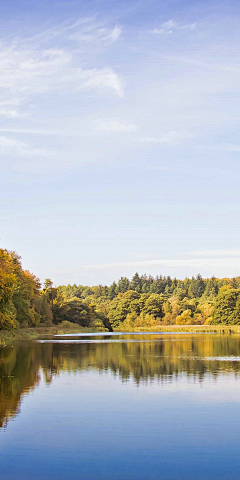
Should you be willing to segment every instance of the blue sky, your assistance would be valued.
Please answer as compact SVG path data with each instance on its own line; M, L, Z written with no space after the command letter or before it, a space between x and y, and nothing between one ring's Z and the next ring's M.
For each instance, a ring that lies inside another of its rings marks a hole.
M1 36L0 43L0 194L1 198L0 227L1 247L17 251L22 257L23 265L42 279L50 276L56 285L69 283L88 284L109 283L123 275L132 276L135 271L154 275L168 274L182 278L200 273L204 276L235 276L240 274L239 169L240 85L239 36L240 6L238 2L134 1L70 1L66 2L13 0L9 2L2 0L0 7Z

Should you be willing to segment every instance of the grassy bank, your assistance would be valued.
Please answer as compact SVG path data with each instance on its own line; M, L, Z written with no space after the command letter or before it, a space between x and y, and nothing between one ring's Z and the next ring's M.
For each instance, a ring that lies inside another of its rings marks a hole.
M207 333L230 334L240 334L240 325L158 325L154 327L140 327L133 330L139 332L179 332L188 332Z
M32 340L37 339L43 336L51 336L59 334L76 333L94 333L94 330L86 327L82 327L76 324L69 322L62 322L61 324L49 327L38 327L21 329L17 329L13 331L0 331L0 346L9 345L15 341L26 340ZM155 327L146 327L138 328L131 331L142 332L181 332L227 334L240 334L240 325L171 325L167 326L159 325ZM119 332L124 330L114 330Z
M90 333L94 331L90 328L84 327L80 327L82 326L69 322L62 322L61 324L49 327L42 326L31 328L26 328L16 329L12 331L6 331L4 330L0 331L0 346L8 345L15 341L26 340L33 340L47 335L52 336L57 334L78 333Z

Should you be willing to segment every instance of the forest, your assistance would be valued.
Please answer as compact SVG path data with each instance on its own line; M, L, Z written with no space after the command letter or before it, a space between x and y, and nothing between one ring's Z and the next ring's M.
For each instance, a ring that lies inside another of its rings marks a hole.
M5 249L0 249L0 330L10 330L27 327L56 325L62 322L72 322L81 326L103 331L131 331L144 328L153 328L159 325L186 325L217 324L232 325L240 324L240 277L219 279L214 277L206 279L199 274L195 277L187 278L183 280L159 275L155 278L151 276L135 274L131 280L123 276L109 286L99 285L95 286L71 285L54 287L51 279L46 279L43 286L35 275L23 269L19 255Z

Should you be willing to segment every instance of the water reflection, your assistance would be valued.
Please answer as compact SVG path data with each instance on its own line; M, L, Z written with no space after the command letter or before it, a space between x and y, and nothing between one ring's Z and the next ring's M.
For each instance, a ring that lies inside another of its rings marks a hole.
M0 348L0 427L6 426L9 419L15 416L19 411L22 396L38 385L40 380L40 369L43 373L44 382L50 384L55 376L63 371L70 372L86 371L90 369L100 372L110 370L114 375L118 375L124 382L132 378L136 384L156 379L160 381L177 381L180 375L194 376L198 382L203 382L206 375L210 375L216 379L219 373L227 374L232 373L238 376L240 369L240 337L236 336L196 335L175 335L163 336L155 335L141 336L124 335L120 336L85 337L78 342L75 337L62 338L38 342L23 342L10 347Z

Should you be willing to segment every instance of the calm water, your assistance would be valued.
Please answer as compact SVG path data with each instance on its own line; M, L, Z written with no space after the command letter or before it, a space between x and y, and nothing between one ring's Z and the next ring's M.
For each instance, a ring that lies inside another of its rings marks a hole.
M35 342L22 342L0 350L0 478L6 480L56 480L214 480L235 480L240 478L240 336L166 334L66 336Z

